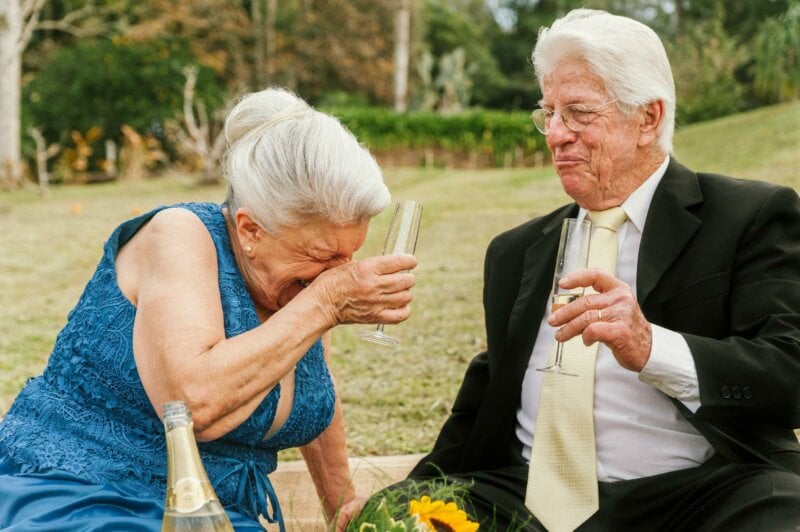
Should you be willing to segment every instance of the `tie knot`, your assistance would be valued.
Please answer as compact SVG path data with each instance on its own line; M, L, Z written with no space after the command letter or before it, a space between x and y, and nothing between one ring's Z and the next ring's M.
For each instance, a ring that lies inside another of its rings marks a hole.
M613 208L601 211L589 211L588 216L594 225L600 227L616 232L625 221L627 218L625 211L620 207L615 207Z

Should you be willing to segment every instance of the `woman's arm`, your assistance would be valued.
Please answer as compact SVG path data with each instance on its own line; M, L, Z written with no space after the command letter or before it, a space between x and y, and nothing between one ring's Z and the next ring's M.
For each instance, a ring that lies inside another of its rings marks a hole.
M245 421L267 394L289 372L322 333L340 322L393 319L380 308L397 317L408 311L395 303L380 302L381 294L409 291L414 277L400 272L414 266L406 256L391 257L393 261L380 261L381 256L329 269L258 327L237 336L226 338L219 290L216 249L206 228L194 214L184 209L167 209L159 213L128 242L117 257L118 282L123 292L137 308L133 337L134 354L139 374L149 398L157 410L168 400L185 399L192 410L198 440L217 439Z
M355 489L352 482L346 447L345 423L341 402L337 393L334 413L331 423L319 437L300 449L308 468L323 506L327 520L332 520L340 507L356 498ZM330 361L330 333L326 333L323 337L323 345L325 349L326 360Z

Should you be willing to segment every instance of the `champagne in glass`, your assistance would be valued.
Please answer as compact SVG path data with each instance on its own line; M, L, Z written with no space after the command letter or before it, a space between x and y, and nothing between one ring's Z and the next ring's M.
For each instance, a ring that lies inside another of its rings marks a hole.
M579 221L573 218L568 218L563 221L554 274L551 304L551 312L554 312L577 299L583 295L583 287L564 289L559 286L559 281L566 275L575 271L586 268L588 264L589 248L592 227L591 222L587 219ZM565 370L562 365L563 343L557 342L554 361L552 365L536 370L570 376L577 376Z
M395 254L414 253L417 241L422 212L422 205L412 200L397 201L383 250L383 255ZM379 324L377 328L358 332L359 336L366 340L383 345L392 346L399 345L399 340L392 336L385 333L385 324Z

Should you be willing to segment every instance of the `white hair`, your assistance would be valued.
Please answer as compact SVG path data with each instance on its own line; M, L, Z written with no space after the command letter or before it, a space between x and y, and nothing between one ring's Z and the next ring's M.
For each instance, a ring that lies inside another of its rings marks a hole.
M658 143L667 153L671 153L675 122L675 87L671 69L663 44L655 32L647 26L630 18L613 15L604 11L585 9L575 9L553 23L550 28L540 27L532 58L538 82L541 87L545 77L554 69L558 62L566 58L576 58L584 61L592 72L604 80L606 89L611 97L619 101L622 110L628 112L650 102L661 100L664 105L664 113Z
M307 217L317 217L338 225L369 220L389 204L390 196L378 164L372 156L337 119L313 109L299 97L284 89L270 88L244 96L232 110L225 123L225 134L228 145L223 166L224 175L229 185L226 203L231 214L242 208L248 209L252 217L266 230L277 233L281 227L299 224Z

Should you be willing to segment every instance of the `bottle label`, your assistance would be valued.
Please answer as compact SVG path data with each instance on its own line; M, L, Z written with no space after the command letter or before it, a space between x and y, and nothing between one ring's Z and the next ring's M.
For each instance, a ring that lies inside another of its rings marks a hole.
M173 488L174 500L174 508L177 512L184 513L190 513L199 510L208 500L203 485L199 479L190 477L184 477L176 481Z

